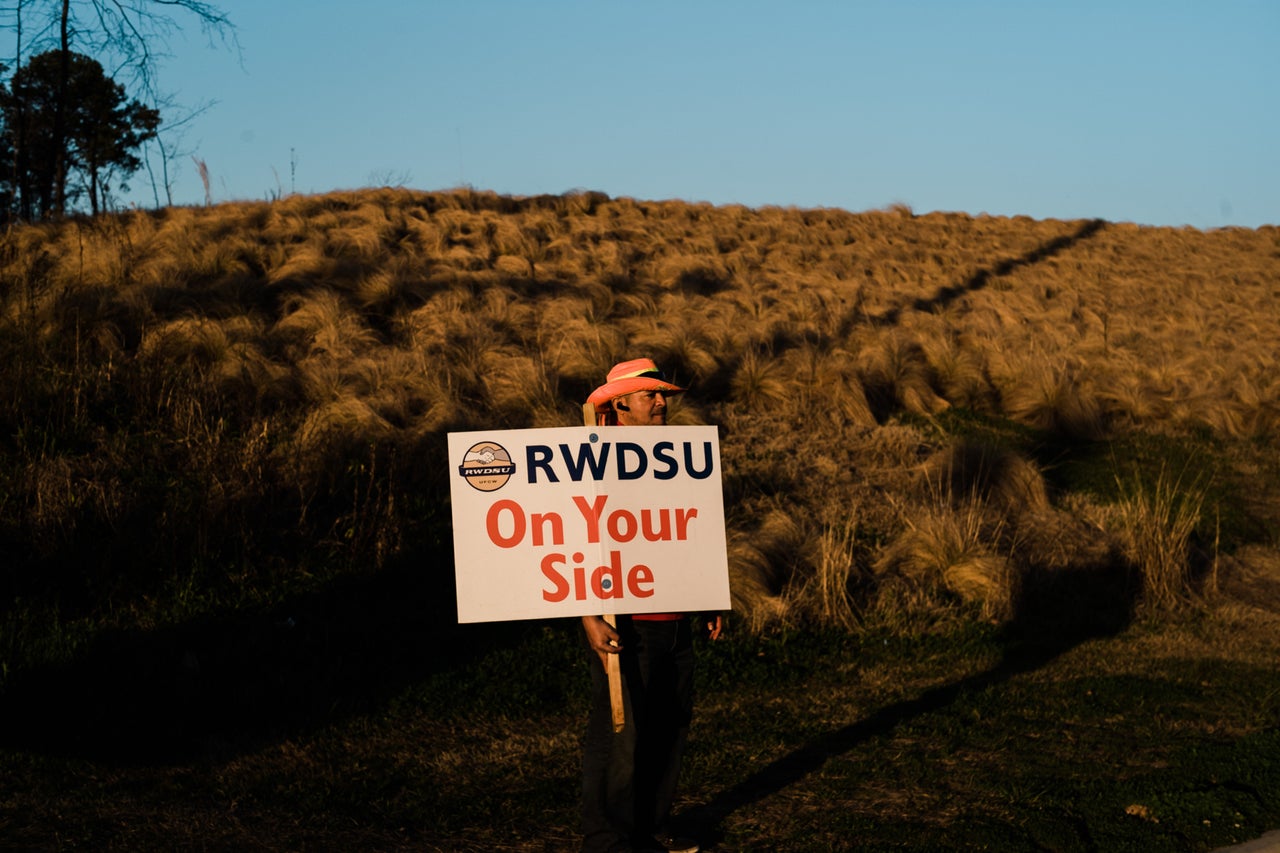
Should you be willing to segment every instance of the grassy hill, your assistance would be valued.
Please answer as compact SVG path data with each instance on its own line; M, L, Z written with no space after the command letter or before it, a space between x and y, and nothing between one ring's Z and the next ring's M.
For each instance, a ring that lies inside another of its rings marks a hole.
M1057 655L1091 638L1218 618L1249 632L1275 631L1280 592L1280 227L1202 231L1103 222L744 207L615 199L593 192L518 199L486 193L371 190L253 203L146 211L9 229L0 248L0 673L12 745L110 763L234 755L395 705L478 662L483 670L527 638L517 627L456 628L444 440L450 430L576 424L581 402L615 360L649 354L690 391L674 404L672 421L720 425L735 625L747 644L810 633L861 645L869 637L917 638L996 627ZM563 675L539 669L524 698L534 707L572 693Z

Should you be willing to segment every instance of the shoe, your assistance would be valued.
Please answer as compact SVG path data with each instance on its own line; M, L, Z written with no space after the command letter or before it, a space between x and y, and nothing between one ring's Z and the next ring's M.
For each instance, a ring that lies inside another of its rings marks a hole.
M699 853L700 847L697 842L688 838L661 834L654 836L654 840L658 846L658 850L668 853Z

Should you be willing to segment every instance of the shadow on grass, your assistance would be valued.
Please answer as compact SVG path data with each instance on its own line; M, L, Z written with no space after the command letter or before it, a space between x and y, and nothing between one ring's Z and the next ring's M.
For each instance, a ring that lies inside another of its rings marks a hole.
M964 281L954 285L941 287L929 298L916 298L909 306L911 310L918 312L932 312L944 310L958 299L987 287L993 278L1003 277L1022 267L1037 264L1073 247L1076 243L1092 238L1106 226L1105 220L1095 219L1083 222L1074 233L1058 237L1017 258L1002 260L989 269L980 269ZM897 306L875 321L881 325L898 325L906 306Z
M866 718L824 734L805 745L759 769L680 818L682 828L711 845L724 841L723 822L731 815L806 779L831 761L876 738L891 734L899 725L947 707L965 694L987 689L1044 666L1085 641L1120 634L1132 621L1138 591L1132 571L1114 553L1104 564L1027 577L1014 617L1004 631L1004 653L999 663L990 669L928 690L917 697L890 704Z
M181 763L202 758L226 758L352 715L377 710L407 687L434 673L456 667L511 639L519 624L457 625L451 556L436 552L407 559L376 574L340 579L311 594L299 595L257 612L240 612L152 631L107 632L72 663L13 674L0 700L0 744L7 747L115 763Z

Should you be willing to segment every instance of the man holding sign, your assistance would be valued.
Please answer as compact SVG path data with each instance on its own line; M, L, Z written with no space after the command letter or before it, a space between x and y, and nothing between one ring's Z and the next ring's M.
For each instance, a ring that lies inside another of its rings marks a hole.
M693 635L696 621L682 613L634 613L618 616L616 628L599 615L581 617L591 655L591 710L584 744L583 767L583 851L631 850L633 845L656 845L668 851L698 851L698 844L672 837L669 831L672 805L693 708ZM665 426L668 397L686 390L669 382L651 359L638 359L614 365L604 384L588 396L598 424L624 426ZM619 658L625 723L616 731L611 706L608 667L611 655ZM697 620L696 629L717 640L723 627L720 615Z
M667 381L649 358L618 364L584 406L585 426L457 432L448 434L458 622L581 618L590 648L593 706L583 747L583 850L591 851L653 848L656 840L668 850L697 850L697 844L680 844L666 835L692 709L693 635L696 629L718 638L721 619L693 620L686 614L728 610L730 602L718 433L713 425L666 426L667 397L684 390Z

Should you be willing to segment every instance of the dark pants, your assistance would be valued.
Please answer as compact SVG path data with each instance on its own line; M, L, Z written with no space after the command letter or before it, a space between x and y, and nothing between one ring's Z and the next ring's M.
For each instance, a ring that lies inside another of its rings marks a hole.
M687 617L676 621L647 622L619 616L618 627L623 648L620 656L626 724L620 733L613 732L607 675L595 651L590 653L591 708L583 749L583 852L616 850L667 829L693 708L693 658L691 622Z

